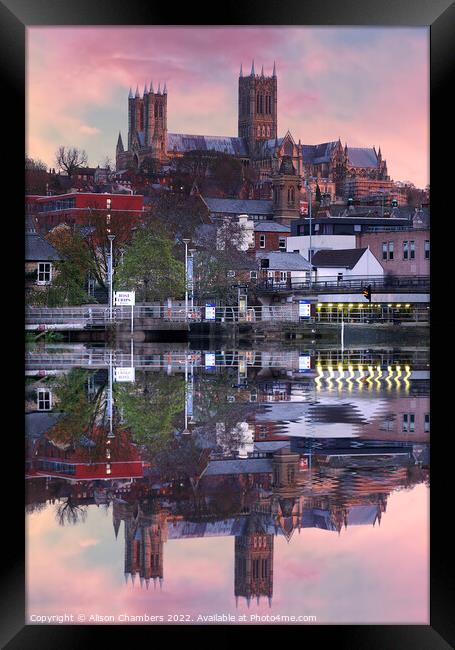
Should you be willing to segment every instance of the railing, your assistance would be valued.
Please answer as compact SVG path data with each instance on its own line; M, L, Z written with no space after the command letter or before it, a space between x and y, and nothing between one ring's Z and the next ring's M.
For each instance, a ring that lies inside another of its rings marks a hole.
M283 282L268 279L258 282L256 287L259 292L292 291L299 291L307 293L319 293L323 292L348 293L353 290L360 291L366 286L371 285L372 292L401 290L426 291L430 290L430 276L371 276L367 277L353 276L339 280L337 277L327 277L315 280L311 283L307 281L289 279Z
M89 369L107 368L111 362L115 367L134 367L142 369L165 369L171 366L174 371L182 371L186 368L211 370L219 368L237 368L241 367L264 368L282 368L298 371L300 355L308 355L312 358L311 365L314 369L319 364L325 369L342 365L347 368L349 364L379 365L383 368L400 365L404 368L407 363L413 370L422 369L429 370L429 352L425 350L401 350L397 352L391 350L327 349L299 351L295 349L286 351L228 350L223 352L209 351L171 351L147 354L142 353L134 354L118 350L96 349L89 348L81 351L55 352L45 350L30 351L26 353L26 370L67 369L74 367L83 367Z

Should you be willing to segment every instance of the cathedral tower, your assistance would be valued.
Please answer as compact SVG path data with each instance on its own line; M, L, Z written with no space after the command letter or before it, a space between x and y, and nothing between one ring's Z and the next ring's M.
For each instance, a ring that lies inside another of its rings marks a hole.
M258 144L264 141L277 138L277 82L276 69L274 64L272 76L265 76L263 68L260 75L255 73L253 60L250 76L243 76L242 66L239 74L238 117L238 136L248 139L250 157L254 157Z
M302 187L302 181L295 168L291 156L285 155L282 158L279 172L272 177L273 201L273 209L274 219L286 225L290 225L291 221L300 217L300 191Z
M266 597L271 605L273 590L273 556L274 540L273 535L262 532L260 528L255 526L249 521L244 535L235 536L235 592L236 602L239 596L246 598L249 607L251 599L255 598L258 602L261 596Z

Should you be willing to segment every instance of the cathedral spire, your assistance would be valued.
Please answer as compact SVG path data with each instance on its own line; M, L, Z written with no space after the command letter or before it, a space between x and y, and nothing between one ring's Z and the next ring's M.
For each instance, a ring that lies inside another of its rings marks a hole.
M163 95L166 95L167 93L167 88L166 83L165 81L163 91Z
M264 68L262 64L261 75L262 79L264 76Z
M148 94L147 86L146 82L144 86L143 96L146 96L144 95Z
M250 76L253 76L254 78L255 74L254 63L254 58L252 61L252 66Z
M135 98L139 98L141 96L139 95L138 84L137 86L135 96Z
M240 70L239 77L242 78L243 76L242 63L240 66Z
M131 87L130 86L128 98L130 99L133 98L133 95Z
M153 82L151 80L150 87L150 93L153 94L154 92L153 86Z
M274 60L273 68L272 77L275 78L276 78L276 65Z
M161 92L160 81L159 83L157 93L157 94L161 94Z

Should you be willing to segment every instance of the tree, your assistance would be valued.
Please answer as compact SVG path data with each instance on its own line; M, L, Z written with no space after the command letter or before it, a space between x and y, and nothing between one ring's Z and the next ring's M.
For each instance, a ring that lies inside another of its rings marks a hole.
M26 194L36 194L45 195L46 193L48 178L47 167L45 163L39 159L34 159L26 156L25 161L25 190Z
M165 448L177 426L177 418L182 412L184 408L184 383L181 377L175 376L152 375L145 371L133 385L119 384L115 386L115 399L116 403L123 414L123 418L135 442L145 447L148 452L153 453Z
M180 242L182 238L188 238L195 241L197 228L208 220L208 209L199 197L189 196L176 192L163 192L159 199L153 207L149 217L150 223L155 224L166 232L167 236L173 240ZM179 243L179 250L183 252L177 252L177 257L184 254L184 249Z
M221 188L223 192L229 196L237 196L243 180L242 163L233 156L226 154L217 154L212 161L210 167L211 175Z
M52 286L48 290L48 306L77 305L87 303L92 301L86 290L87 275L92 271L93 266L89 250L81 236L77 233L73 233L67 225L62 225L49 232L46 238L57 250L63 259L55 264L56 270L55 279Z
M144 301L163 300L170 296L181 296L184 291L184 279L185 275L184 264L175 258L172 251L173 243L162 232L148 228L138 228L131 244L125 247L123 261L116 272L116 283L119 288L138 290L142 295Z
M232 220L226 220L199 239L197 252L194 256L193 269L195 289L199 297L213 297L227 304L235 304L237 300L237 290L233 285L237 284L240 278L249 277L249 272L252 268L256 268L256 263L246 251L241 249L246 248L246 233L242 225Z
M98 284L102 287L106 287L106 282L108 271L108 257L110 249L110 243L108 239L108 235L106 219L106 211L98 208L88 206L85 221L85 225L89 227L89 231L84 238L85 243L89 251L91 262L91 271ZM138 218L126 212L115 211L111 213L109 227L111 232L115 237L112 244L114 270L118 267L121 261L123 253L127 244L131 241L133 229L138 224Z
M72 177L75 172L78 168L86 166L88 163L88 158L85 150L79 149L75 147L70 147L60 146L57 150L55 156L56 163L59 169L65 171L69 177Z

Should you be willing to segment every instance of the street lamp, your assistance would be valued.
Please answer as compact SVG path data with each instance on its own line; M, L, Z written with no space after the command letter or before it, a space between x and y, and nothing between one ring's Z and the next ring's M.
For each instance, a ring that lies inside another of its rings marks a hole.
M189 249L190 256L191 262L191 275L190 280L191 302L191 310L193 313L194 303L194 279L193 281L194 275L194 254L196 251L196 249Z
M115 239L115 235L111 234L108 228L108 239L110 243L110 251L108 261L108 274L109 280L108 278L109 286L109 317L112 322L113 310L113 240Z
M187 238L183 238L182 241L185 245L185 319L188 320L188 280L187 282L188 270L187 266L188 260L188 244L189 244L191 240Z
M111 234L111 216L110 212L111 208L111 198L106 198L106 207L107 211L106 220L106 224L107 236L110 243L110 250L108 260L108 271L109 293L109 318L112 322L113 292L113 252L112 243L115 238L115 235Z
M307 177L306 181L307 195L307 199L309 194L308 206L309 226L309 245L308 260L310 264L310 287L312 284L312 225L312 194L311 187L309 183L309 178Z
M116 437L113 431L113 366L112 349L109 353L109 358L108 397L108 410L109 428L109 432L107 437L111 439Z

